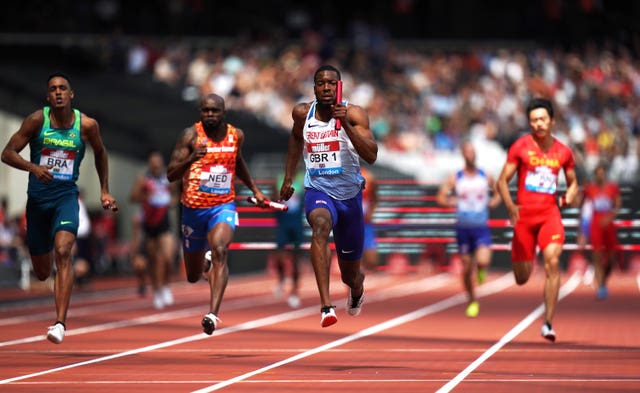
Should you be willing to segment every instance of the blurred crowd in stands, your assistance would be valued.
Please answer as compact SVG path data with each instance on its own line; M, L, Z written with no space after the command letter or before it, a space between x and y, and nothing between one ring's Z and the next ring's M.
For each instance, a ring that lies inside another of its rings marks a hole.
M306 30L295 43L265 39L256 41L239 39L223 47L194 47L186 42L176 42L158 50L142 40L131 46L127 53L127 73L142 74L181 89L184 100L196 100L204 94L215 92L225 97L228 107L247 110L286 130L291 127L291 109L297 101L312 99L312 75L317 66L326 62L337 65L343 72L345 97L368 110L372 129L385 150L427 157L454 151L462 139L493 142L504 150L528 128L524 105L531 96L544 96L552 99L556 108L556 136L574 149L581 176L588 176L599 161L608 163L610 178L620 183L638 182L638 158L640 154L640 60L625 46L588 44L572 50L525 45L514 46L477 45L462 49L423 47L390 40L383 30L356 23L352 26L351 41L340 43L321 32Z

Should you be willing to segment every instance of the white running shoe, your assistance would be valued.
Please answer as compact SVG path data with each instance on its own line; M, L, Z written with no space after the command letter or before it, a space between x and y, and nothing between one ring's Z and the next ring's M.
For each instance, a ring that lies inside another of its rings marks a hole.
M163 300L164 305L170 306L174 304L174 298L172 293L168 286L164 286L161 290L162 302Z
M161 310L163 309L165 305L163 299L162 292L163 291L159 290L158 291L154 291L153 302L153 307L157 310Z
M300 298L296 295L295 294L291 294L288 298L287 302L290 308L294 308L295 309L300 307L301 306L301 302Z
M337 321L337 317L335 313L335 308L336 307L332 306L321 307L321 327L327 327L332 325L336 323Z
M555 342L556 337L556 333L551 326L547 323L546 323L542 325L541 333L542 337L552 342Z
M57 344L59 344L63 341L65 334L65 330L66 330L65 326L61 323L57 322L53 325L48 327L47 338L50 342Z
M210 335L214 332L217 327L218 322L222 321L215 315L216 314L210 312L204 316L201 322L202 327L205 334Z
M346 309L348 314L352 316L356 316L360 314L364 298L364 291L360 296L356 298L351 295L351 290L350 288L346 303Z

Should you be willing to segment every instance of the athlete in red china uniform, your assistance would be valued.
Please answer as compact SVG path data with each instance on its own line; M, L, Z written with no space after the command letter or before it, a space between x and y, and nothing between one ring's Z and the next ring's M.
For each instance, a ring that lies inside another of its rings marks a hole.
M542 329L542 337L555 342L556 334L551 325L558 299L560 283L560 261L565 235L558 203L561 207L571 205L576 199L578 188L572 151L551 135L554 122L554 114L551 101L541 98L533 98L526 107L531 133L519 138L509 149L507 159L497 182L497 188L506 206L511 222L514 226L511 255L513 272L518 286L527 282L532 272L536 255L536 245L542 251L546 279L544 289L545 319ZM559 174L562 168L567 185L566 193L557 200L556 196ZM517 204L512 199L509 190L509 181L518 173Z
M604 299L608 297L606 282L611 271L616 254L616 249L618 244L616 227L614 221L621 206L621 195L618 185L606 180L606 167L602 164L598 164L594 171L594 181L586 185L584 191L584 201L590 201L593 209L589 232L589 239L592 246L595 277L598 286L597 293L597 299Z

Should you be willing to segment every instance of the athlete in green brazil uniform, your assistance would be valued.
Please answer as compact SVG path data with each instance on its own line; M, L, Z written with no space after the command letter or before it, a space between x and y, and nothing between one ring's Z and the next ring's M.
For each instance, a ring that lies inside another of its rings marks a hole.
M54 286L57 320L48 330L47 339L57 344L62 342L66 328L65 323L73 282L73 273L71 263L71 251L75 241L79 222L78 188L76 184L78 177L80 164L84 156L86 142L93 148L95 164L101 187L101 201L103 208L117 211L117 205L108 188L108 156L100 135L99 125L96 121L71 106L74 93L70 86L69 78L63 74L55 73L48 78L47 106L30 114L23 122L18 131L13 134L2 152L2 161L15 168L29 172L28 196L26 212L28 245L34 272L38 280L45 280L51 275L54 259L57 271ZM29 144L30 149L30 161L25 160L20 153Z

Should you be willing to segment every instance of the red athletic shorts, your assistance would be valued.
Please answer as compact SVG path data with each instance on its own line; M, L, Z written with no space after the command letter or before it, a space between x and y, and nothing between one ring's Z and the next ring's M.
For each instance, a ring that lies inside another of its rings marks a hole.
M513 262L528 262L533 261L536 255L536 244L540 250L544 250L549 244L554 243L564 244L565 234L559 211L545 214L531 214L521 215L514 227L514 233L512 243L511 257Z
M599 219L595 215L591 222L590 235L590 242L594 250L613 251L616 249L618 243L617 234L617 230L614 223L610 223L604 227L600 225Z

